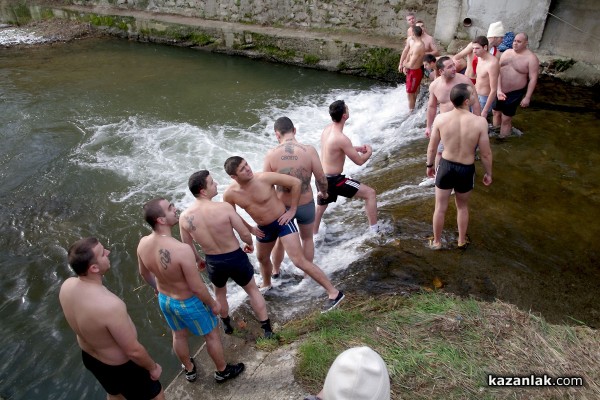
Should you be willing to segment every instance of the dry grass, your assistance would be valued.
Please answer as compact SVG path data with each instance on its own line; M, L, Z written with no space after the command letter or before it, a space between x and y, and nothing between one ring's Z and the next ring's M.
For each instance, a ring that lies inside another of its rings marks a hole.
M285 330L303 338L296 373L298 380L311 392L318 392L330 365L337 354L349 347L367 345L379 352L386 362L391 377L392 399L600 399L600 369L597 364L600 357L600 333L585 326L561 326L548 324L538 316L520 311L515 306L501 302L485 303L434 292L417 294L409 297L395 296L350 299L338 310L322 315L314 314L305 319L287 324ZM487 384L487 374L510 376L548 375L553 377L568 376L582 376L585 382L585 387L556 387L540 388L518 387L491 388Z

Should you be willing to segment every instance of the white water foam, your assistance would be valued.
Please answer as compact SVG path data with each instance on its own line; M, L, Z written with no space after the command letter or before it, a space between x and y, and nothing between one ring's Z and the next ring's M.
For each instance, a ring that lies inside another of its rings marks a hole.
M299 141L315 146L318 151L321 131L331 122L327 109L329 104L338 99L345 99L351 114L344 130L355 145L372 144L376 158L378 153L385 154L393 161L384 170L372 171L369 162L360 167L347 160L345 173L349 175L370 173L381 174L395 167L394 152L403 145L423 136L425 112L422 108L409 115L404 86L394 88L377 87L363 91L337 90L294 100L276 99L262 110L256 110L259 123L247 128L236 126L212 126L207 129L188 124L154 120L146 116L131 117L114 123L104 123L96 121L79 121L80 127L88 136L73 155L75 162L88 168L109 170L126 178L131 183L126 192L111 194L110 201L142 203L159 195L170 198L181 211L194 201L187 188L187 179L192 172L207 168L218 184L219 195L214 199L221 202L223 193L231 181L222 168L224 160L233 155L243 155L255 172L262 170L264 154L277 143L272 129L274 120L281 116L288 116L295 124ZM364 221L364 202L348 201L342 198L336 203L331 204L324 218L328 239L316 247L315 262L328 274L344 269L368 251L363 244L372 237ZM415 183L377 194L379 206L393 204L415 197L429 195L430 190L417 186L422 177L415 177ZM286 285L285 295L311 297L323 296L324 291L310 279L305 279L300 283L292 286ZM242 290L232 284L228 288L232 310L247 298ZM302 274L287 259L281 267L284 274ZM248 223L254 224L250 217L242 210L237 210ZM348 215L358 215L361 222L348 222ZM258 264L254 255L249 256L258 271ZM275 287L282 280L273 280ZM383 226L390 222L380 221Z
M21 44L32 44L43 43L49 40L26 29L20 28L12 28L0 27L0 46L9 46Z

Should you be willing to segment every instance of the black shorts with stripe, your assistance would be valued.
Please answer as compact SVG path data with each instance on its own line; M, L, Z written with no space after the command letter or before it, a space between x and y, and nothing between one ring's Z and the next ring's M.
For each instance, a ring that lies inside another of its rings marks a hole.
M352 198L356 194L360 187L360 182L357 181L350 178L346 178L345 175L339 174L341 175L327 175L328 187L328 199L323 199L320 197L317 198L317 205L325 205L337 201L338 196L342 196L348 198Z

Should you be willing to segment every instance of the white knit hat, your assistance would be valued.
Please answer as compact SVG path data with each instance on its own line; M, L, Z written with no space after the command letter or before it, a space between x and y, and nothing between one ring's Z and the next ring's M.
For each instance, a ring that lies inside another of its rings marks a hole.
M384 360L374 351L368 347L356 347L347 350L340 354L335 360L330 368L325 380L323 392L323 400L390 400L390 384L388 372Z
M491 24L489 26L487 37L503 37L506 33L502 23L502 21L498 21Z

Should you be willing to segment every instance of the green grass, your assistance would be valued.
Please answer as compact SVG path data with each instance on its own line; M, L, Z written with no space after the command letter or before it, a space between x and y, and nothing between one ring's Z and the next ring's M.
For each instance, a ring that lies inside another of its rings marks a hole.
M514 306L503 303L484 303L471 299L463 299L437 291L425 291L406 297L389 295L372 298L349 298L337 309L325 314L313 313L301 320L291 321L282 329L279 344L300 340L295 374L297 379L309 392L318 393L330 366L339 353L351 347L369 346L379 353L386 362L391 382L392 398L431 399L493 399L562 398L568 393L574 398L600 398L600 373L597 364L599 332L581 326L569 327L551 325L538 316L517 310ZM512 375L540 372L555 376L589 374L586 378L587 388L555 388L539 389L535 392L526 392L521 388L487 388L487 374Z

